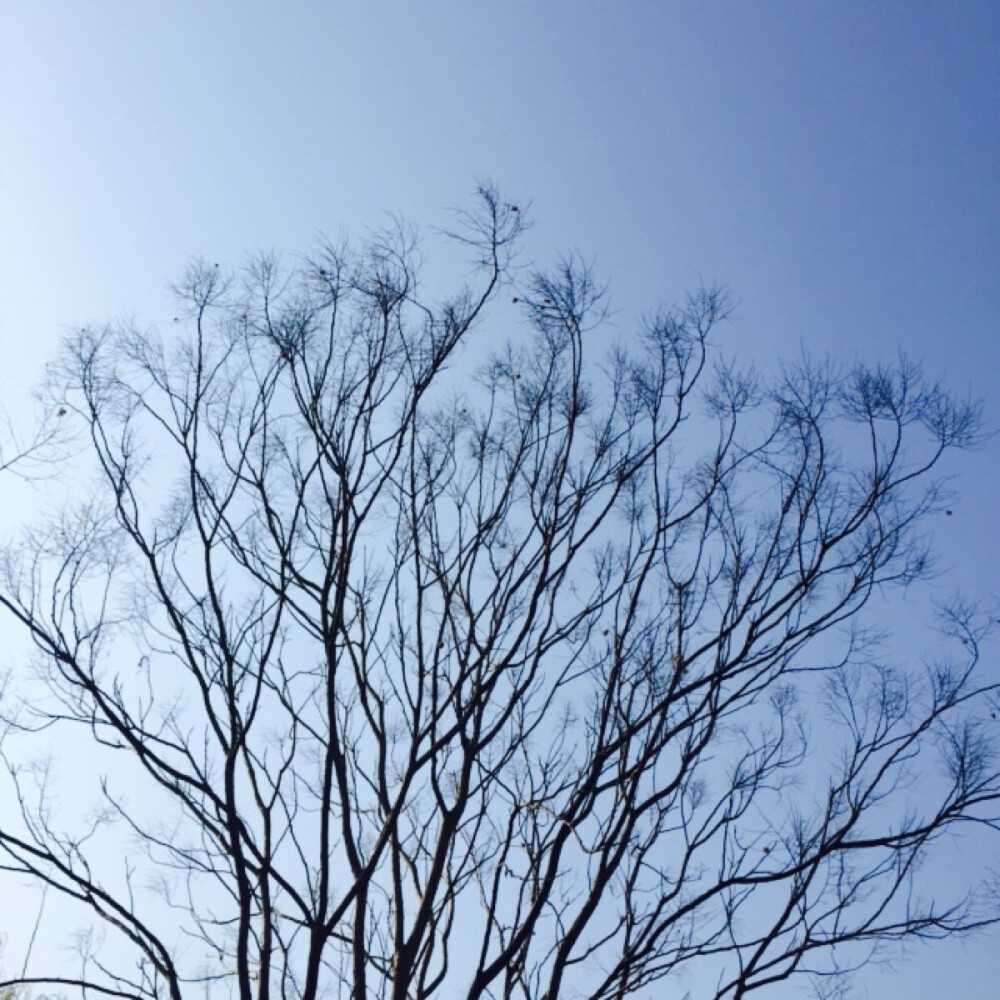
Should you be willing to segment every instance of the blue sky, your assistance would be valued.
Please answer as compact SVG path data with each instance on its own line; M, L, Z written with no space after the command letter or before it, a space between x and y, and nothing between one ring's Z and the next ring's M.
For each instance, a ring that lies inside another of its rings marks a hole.
M195 253L233 265L258 246L301 251L321 232L358 231L392 209L422 223L440 224L485 175L535 206L530 248L543 262L561 250L579 249L609 279L620 325L704 280L726 282L740 305L724 337L742 356L767 364L790 354L889 357L901 346L960 391L988 397L993 426L1000 421L995 383L1000 370L1000 6L987 0L864 2L571 0L303 2L102 0L98 3L0 0L0 339L0 403L18 414L32 382L70 324L125 315L149 323L170 318L165 286ZM947 585L1000 598L1000 544L994 531L1000 448L996 441L956 465L956 516L935 529ZM861 977L873 997L985 996L1000 976L996 936L922 955L893 978Z

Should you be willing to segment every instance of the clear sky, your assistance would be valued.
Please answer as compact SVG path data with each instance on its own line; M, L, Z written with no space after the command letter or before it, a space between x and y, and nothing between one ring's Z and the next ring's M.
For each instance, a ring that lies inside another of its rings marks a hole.
M441 223L485 175L535 206L531 248L544 261L560 250L578 249L608 277L621 324L703 280L726 282L740 305L725 335L742 355L767 364L788 354L889 357L901 346L963 393L987 396L993 425L1000 426L1000 330L1000 5L993 0L784 0L501 0L174 0L0 1L0 404L19 413L33 379L70 324L128 315L147 323L170 317L164 286L195 253L234 265L255 247L306 250L318 232L357 231L394 209L421 223ZM996 441L958 464L956 515L935 529L949 585L1000 598L1000 544L992 527L997 508L1000 448ZM890 978L870 973L858 979L859 995L929 1000L943 996L991 997L1000 978L1000 934L925 954Z

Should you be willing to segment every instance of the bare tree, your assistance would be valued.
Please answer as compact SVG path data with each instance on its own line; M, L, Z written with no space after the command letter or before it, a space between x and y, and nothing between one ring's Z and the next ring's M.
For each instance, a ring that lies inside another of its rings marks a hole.
M736 999L797 974L828 975L865 962L882 942L941 936L995 920L990 898L971 885L942 900L924 887L930 860L956 848L944 835L961 827L996 830L1000 777L990 723L997 687L977 670L984 629L970 609L949 608L949 635L926 661L892 665L892 646L873 627L887 592L918 582L930 571L920 525L943 504L934 469L945 451L976 441L977 407L956 403L908 362L877 368L797 365L768 381L716 358L708 335L728 311L722 294L704 290L612 345L600 286L576 259L544 274L511 269L524 212L487 187L451 235L474 258L469 287L435 303L420 290L413 235L402 226L375 235L356 252L332 245L290 270L262 257L229 280L217 266L193 265L177 289L182 307L170 338L131 328L79 332L51 374L59 403L86 432L97 475L86 501L6 552L0 604L36 645L36 680L17 707L8 695L6 757L17 804L0 821L3 868L79 909L105 936L83 935L80 973L28 969L12 981L133 999L222 994L250 998L627 998L670 976L697 996ZM96 811L65 827L45 770L14 749L38 736L63 753L91 753L103 797ZM497 347L496 326L519 319L513 339Z

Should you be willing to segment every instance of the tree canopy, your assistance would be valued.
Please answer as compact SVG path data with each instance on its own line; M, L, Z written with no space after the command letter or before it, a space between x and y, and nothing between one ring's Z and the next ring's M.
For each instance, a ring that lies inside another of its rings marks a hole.
M904 359L886 366L797 363L765 376L728 360L712 338L729 311L725 294L705 288L622 336L608 319L603 287L577 257L546 271L513 266L526 211L486 185L449 235L472 261L465 286L436 298L421 285L414 233L400 224L356 246L326 244L290 266L260 255L234 275L212 263L194 263L176 287L180 310L165 334L128 325L76 331L49 372L48 393L93 465L64 511L7 546L0 581L5 627L34 641L34 673L19 672L4 699L5 808L0 816L0 855L6 875L45 887L62 912L102 930L81 935L77 971L34 963L12 982L132 998L232 995L250 998L627 998L671 977L693 996L736 1000L800 973L827 976L864 963L881 943L945 935L998 919L989 886L958 886L944 898L924 879L961 828L995 829L1000 788L995 731L997 684L978 664L989 622L958 601L946 607L941 644L919 660L879 628L886 597L929 576L925 520L945 508L937 471L943 455L979 439L979 414ZM33 747L86 759L96 801L67 820Z

